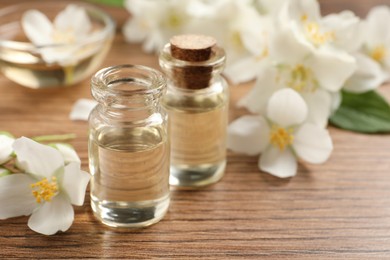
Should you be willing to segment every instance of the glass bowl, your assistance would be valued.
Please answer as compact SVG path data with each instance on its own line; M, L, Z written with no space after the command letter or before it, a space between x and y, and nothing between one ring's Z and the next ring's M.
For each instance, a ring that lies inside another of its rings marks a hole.
M39 88L58 87L76 84L92 74L98 69L109 50L111 46L115 31L115 22L110 16L100 9L86 3L61 0L32 1L14 5L0 9L0 70L7 78L23 86L36 89ZM91 37L86 37L81 41L63 44L34 45L26 36L21 25L22 16L27 10L35 9L46 15L52 23L58 13L64 10L70 3L84 8L92 24ZM63 57L56 60L45 58L45 53L49 53Z

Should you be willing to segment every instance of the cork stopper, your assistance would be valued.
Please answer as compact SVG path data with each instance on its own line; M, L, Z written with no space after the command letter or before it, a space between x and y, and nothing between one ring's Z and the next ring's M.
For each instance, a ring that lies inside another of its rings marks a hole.
M170 41L170 49L172 57L181 60L189 62L204 62L210 59L213 54L213 49L216 45L216 41L213 37L202 35L189 34L187 35L180 35L172 37ZM190 89L200 89L208 87L212 74L212 68L207 66L194 64L193 66L184 67L175 69L174 76L175 74L175 84L179 87Z
M173 36L170 41L171 47L171 55L175 58L181 60L195 62L199 62L208 60L211 56L212 52L212 48L216 45L216 41L213 37L202 35L197 35L191 34L189 35L183 35Z

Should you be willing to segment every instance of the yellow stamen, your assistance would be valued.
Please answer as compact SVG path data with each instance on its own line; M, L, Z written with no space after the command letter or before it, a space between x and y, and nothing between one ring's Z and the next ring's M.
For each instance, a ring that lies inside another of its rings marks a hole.
M244 45L242 41L241 36L239 31L233 31L230 36L231 41L233 46L234 47L239 50L240 49L242 49Z
M280 149L282 151L284 151L285 150L287 146L289 146L293 143L294 139L294 137L292 134L293 129L285 129L285 128L274 125L272 128L270 135L270 143L274 145Z
M56 177L52 177L51 182L50 182L45 178L31 185L33 195L36 199L36 203L41 203L45 201L50 202L51 200L58 192L57 178Z
M63 44L71 44L76 42L74 31L72 28L68 28L65 32L63 31L54 31L52 35L52 38L54 43Z
M269 49L266 47L264 47L262 53L255 58L259 61L269 56Z
M301 16L301 20L303 24L308 40L310 40L313 44L317 45L321 45L327 43L327 42L331 42L335 40L335 33L330 31L326 32L323 32L320 27L318 23L316 22L309 21L308 17L306 14Z
M287 82L287 86L299 92L313 92L317 89L318 85L318 83L311 69L302 65L303 64L299 64L297 65L291 69L289 77L291 79Z
M182 17L178 14L173 12L173 13L170 14L167 19L166 22L167 26L172 28L176 28L180 27L183 23L184 22Z
M387 50L386 49L383 45L379 45L372 50L370 54L373 59L380 63L384 61L384 57L385 58L387 54Z

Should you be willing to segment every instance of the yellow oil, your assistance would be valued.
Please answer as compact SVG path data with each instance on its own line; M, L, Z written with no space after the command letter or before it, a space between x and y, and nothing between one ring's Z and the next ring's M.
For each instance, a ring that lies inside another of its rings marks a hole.
M170 149L166 134L160 127L134 127L129 129L123 128L119 129L111 128L98 129L91 132L89 147L90 167L92 175L91 188L91 204L95 214L103 223L113 226L124 226L133 227L145 226L155 223L163 217L169 205L169 159Z
M209 94L200 92L199 94L178 99L176 95L168 93L164 101L169 115L169 123L171 139L171 161L170 184L185 187L198 187L210 184L219 180L223 175L226 163L226 130L228 117L228 110L226 94L223 92L217 92L210 95Z

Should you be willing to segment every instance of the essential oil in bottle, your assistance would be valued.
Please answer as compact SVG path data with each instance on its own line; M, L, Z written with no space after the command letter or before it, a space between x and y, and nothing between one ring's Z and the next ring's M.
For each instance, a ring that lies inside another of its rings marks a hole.
M221 75L225 62L225 54L223 49L217 46L214 38L201 35L179 35L172 38L162 51L159 59L160 65L168 78L168 87L167 92L163 99L163 103L169 115L169 123L171 139L171 155L170 184L183 187L202 187L216 182L221 179L224 173L226 164L226 132L228 117L228 87Z

